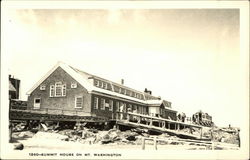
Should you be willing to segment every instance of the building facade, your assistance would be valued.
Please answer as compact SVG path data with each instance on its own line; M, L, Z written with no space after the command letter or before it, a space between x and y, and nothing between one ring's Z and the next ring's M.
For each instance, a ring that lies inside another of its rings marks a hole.
M131 88L127 87L122 84L116 83L100 77L84 72L59 61L50 71L27 92L28 96L28 109L33 110L51 110L67 112L75 112L88 113L93 116L104 117L110 119L114 119L117 112L130 112L154 116L176 120L176 111L171 108L171 103L158 97L152 96L151 92L141 92Z

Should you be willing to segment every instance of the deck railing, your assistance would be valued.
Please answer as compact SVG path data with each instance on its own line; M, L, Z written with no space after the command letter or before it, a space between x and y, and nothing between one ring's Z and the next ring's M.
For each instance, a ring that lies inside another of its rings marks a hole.
M137 124L138 126L147 127L155 129L170 131L173 133L181 133L181 129L189 128L188 129L189 133L183 133L183 135L193 135L193 128L197 128L199 131L199 135L201 139L202 137L202 126L200 126L193 124L181 122L163 118L140 114L136 113L128 112L117 112L116 115L116 120L118 121L122 121L126 123L130 123L135 125ZM155 122L159 125L155 125L154 123Z

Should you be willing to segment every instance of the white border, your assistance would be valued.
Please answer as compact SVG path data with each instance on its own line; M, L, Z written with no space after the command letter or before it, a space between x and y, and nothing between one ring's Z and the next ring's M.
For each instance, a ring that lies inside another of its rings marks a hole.
M171 1L129 1L95 1L93 2L87 1L18 1L2 1L2 18L6 16L8 9L48 9L122 9L150 9L192 9L223 8L240 9L240 58L242 71L245 81L243 85L248 87L248 88L245 94L247 100L244 107L246 115L243 115L247 121L243 122L246 128L242 128L242 146L240 150L236 151L184 151L173 151L163 151L165 152L149 150L144 151L120 150L115 149L111 151L123 154L122 155L121 159L169 159L242 159L249 159L249 106L248 102L249 98L249 2L247 1L201 1L203 2L195 1L179 1L175 2ZM16 152L13 155L13 151L7 150L6 146L8 139L8 135L6 131L8 131L8 124L5 122L8 121L8 112L5 107L8 106L8 75L7 67L8 65L8 58L4 46L4 24L1 23L2 34L1 39L2 45L1 68L1 158L17 158L27 159L34 158L39 159L39 157L29 157L25 150L22 152ZM111 153L107 150L94 150L84 151L84 152L95 153L99 152L102 153ZM108 159L111 157L100 157L100 159ZM50 158L64 158L62 157L47 157ZM69 160L71 157L64 157ZM72 157L72 158L76 159L78 157ZM116 158L115 156L110 158ZM44 159L45 157L40 157Z

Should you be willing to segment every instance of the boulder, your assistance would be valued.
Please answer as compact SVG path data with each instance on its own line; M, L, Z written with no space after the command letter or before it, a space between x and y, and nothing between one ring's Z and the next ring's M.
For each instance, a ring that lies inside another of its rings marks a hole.
M18 144L14 144L14 150L23 150L24 146L22 143L16 143Z
M137 139L135 137L139 135L138 133L130 131L131 130L129 130L125 132L124 135L125 138L130 141L134 141Z

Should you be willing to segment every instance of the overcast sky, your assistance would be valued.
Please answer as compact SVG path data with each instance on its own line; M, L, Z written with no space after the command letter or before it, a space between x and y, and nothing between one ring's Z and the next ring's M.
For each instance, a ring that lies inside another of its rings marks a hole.
M82 10L14 10L9 14L6 44L10 60L8 68L10 73L21 80L21 98L26 99L26 92L48 71L59 61L61 61L87 72L118 82L121 78L125 79L125 85L142 91L146 88L151 89L154 96L160 96L164 99L172 102L173 108L191 115L200 109L212 115L216 124L226 126L230 124L239 126L244 110L239 110L244 100L241 86L242 78L240 70L239 9L149 9L99 10L88 9Z

